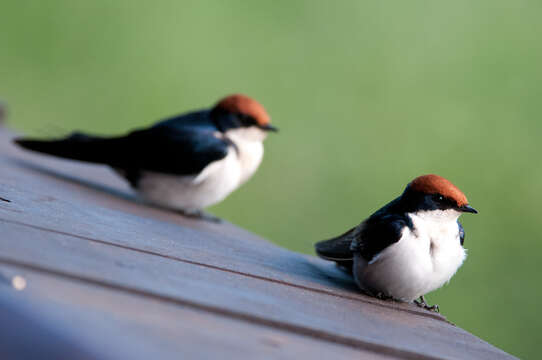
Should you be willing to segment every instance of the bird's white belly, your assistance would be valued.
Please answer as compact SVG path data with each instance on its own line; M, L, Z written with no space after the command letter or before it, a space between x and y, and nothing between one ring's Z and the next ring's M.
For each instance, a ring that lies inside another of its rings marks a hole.
M414 225L414 230L405 228L399 241L385 249L368 263L360 255L354 259L354 274L359 286L373 293L381 293L399 300L411 301L440 287L450 280L465 259L466 253L460 243L457 216L441 218L433 216L427 216L422 212L410 215Z
M137 190L145 200L160 206L175 209L187 211L196 211L212 205L224 199L241 184L243 172L240 162L234 149L231 149L225 158L211 163L197 176L180 176L151 172L144 172L138 183Z

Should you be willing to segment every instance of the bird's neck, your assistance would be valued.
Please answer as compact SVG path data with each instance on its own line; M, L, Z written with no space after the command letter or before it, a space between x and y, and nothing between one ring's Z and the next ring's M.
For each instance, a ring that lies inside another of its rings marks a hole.
M224 135L231 140L236 143L257 142L262 142L266 138L267 134L266 132L256 127L250 127L246 128L238 128L227 130Z
M234 143L238 158L240 162L242 174L241 177L241 183L243 183L252 176L262 161L264 149L263 148L263 141L267 134L262 130L255 128L243 128L239 129L228 130L225 135L228 139Z
M461 213L456 210L452 209L445 210L424 210L413 212L412 215L414 215L420 219L424 221L444 223L451 222L455 223L461 214Z

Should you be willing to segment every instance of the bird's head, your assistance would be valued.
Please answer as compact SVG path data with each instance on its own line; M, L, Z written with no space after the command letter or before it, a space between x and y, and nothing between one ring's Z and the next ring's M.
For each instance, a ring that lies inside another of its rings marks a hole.
M211 117L219 129L223 132L229 131L243 134L243 136L253 137L256 140L263 140L269 131L278 131L278 129L270 124L270 117L263 106L253 99L245 95L239 94L233 94L222 99L211 109Z
M431 174L417 177L408 184L402 196L402 201L407 204L410 211L450 210L458 216L460 213L467 212L476 214L477 212L474 208L470 206L465 195L461 190L448 180L438 175Z

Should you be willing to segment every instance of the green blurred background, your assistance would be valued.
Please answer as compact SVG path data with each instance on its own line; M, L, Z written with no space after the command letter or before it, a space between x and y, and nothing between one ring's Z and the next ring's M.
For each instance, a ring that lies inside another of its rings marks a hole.
M446 316L453 322L509 352L524 358L537 358L542 319L537 308L542 291L539 275L542 246L540 233L542 193L541 137L542 85L542 2L533 1L311 1L98 1L2 1L0 9L0 95L9 105L11 126L34 135L58 135L75 129L111 134L146 125L173 114L211 105L220 97L233 92L247 93L263 103L282 132L267 139L265 161L252 181L210 211L293 250L312 254L313 242L335 235L354 225L400 193L408 181L421 174L436 173L446 177L463 189L480 214L463 216L469 258L450 284L430 295L429 301L439 303Z

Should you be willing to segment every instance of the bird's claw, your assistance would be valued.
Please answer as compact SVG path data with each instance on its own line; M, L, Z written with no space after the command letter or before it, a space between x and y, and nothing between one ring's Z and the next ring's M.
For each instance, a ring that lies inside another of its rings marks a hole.
M379 299L384 300L393 300L393 297L387 295L381 292L379 292L374 295L374 296Z
M223 220L217 217L200 210L190 211L182 210L177 211L182 215L189 218L198 219L216 223L221 223L222 221Z
M419 296L421 297L417 300L414 300L414 303L418 306L424 309L435 312L440 313L440 310L438 305L436 304L431 306L427 304L426 300L425 300L424 296Z

